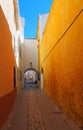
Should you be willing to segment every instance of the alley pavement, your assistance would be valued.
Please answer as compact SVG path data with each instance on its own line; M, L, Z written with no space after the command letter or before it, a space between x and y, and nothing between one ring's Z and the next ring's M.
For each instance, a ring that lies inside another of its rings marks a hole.
M83 130L83 128L78 127L78 126L73 120L63 113L59 107L55 104L50 101L47 96L44 95L43 91L36 87L27 87L29 88L22 89L18 91L13 107L10 113L1 130Z

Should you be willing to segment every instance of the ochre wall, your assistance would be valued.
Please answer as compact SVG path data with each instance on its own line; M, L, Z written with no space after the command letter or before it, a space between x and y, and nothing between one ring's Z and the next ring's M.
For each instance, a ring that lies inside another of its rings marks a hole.
M8 113L10 110L14 100L16 93L16 89L14 89L14 66L16 65L15 63L15 59L13 50L12 45L12 38L8 25L3 12L0 6L0 127L1 127L8 114ZM3 116L2 114L3 112Z
M9 29L7 22L3 13L0 7L0 97L6 94L7 93L11 92L13 90L14 86L13 83L14 85L13 77L14 75L13 70L14 72L15 60L13 49L12 46L12 37L10 32Z
M57 102L63 110L64 111L74 119L79 125L79 126L83 126L83 8L83 4L82 0L54 0L53 4L52 5L51 11L49 15L46 27L43 36L42 42L40 46L40 56L41 60L40 63L40 67L44 69L44 90L45 92L52 100Z
M17 92L17 88L16 87L13 91L1 97L0 98L0 130L1 128L9 113L13 105Z

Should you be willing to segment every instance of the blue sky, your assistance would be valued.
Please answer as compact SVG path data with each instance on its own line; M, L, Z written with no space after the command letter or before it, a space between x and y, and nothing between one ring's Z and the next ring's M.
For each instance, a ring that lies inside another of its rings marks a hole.
M38 21L38 17L40 13L41 14L49 13L52 3L53 0L18 0L19 2L20 13L21 17L24 17L25 19L24 37L27 38L36 38L36 33Z

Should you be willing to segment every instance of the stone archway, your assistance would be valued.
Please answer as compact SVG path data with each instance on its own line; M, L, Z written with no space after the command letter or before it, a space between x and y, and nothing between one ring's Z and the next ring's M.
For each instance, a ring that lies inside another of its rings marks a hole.
M24 75L24 85L25 87L34 86L38 86L39 74L38 70L37 70L34 68L29 68L25 70Z

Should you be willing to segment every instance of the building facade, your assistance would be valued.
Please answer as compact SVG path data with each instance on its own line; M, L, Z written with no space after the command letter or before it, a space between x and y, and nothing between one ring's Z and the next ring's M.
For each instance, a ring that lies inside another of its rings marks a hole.
M39 17L39 22L40 30L39 28L40 32L39 31L40 34L40 42L42 40L42 36L44 32L48 18L49 13L45 14L40 14Z
M38 24L37 36L38 42L38 68L40 72L40 79L41 77L40 83L40 87L43 91L44 87L44 77L43 68L40 69L40 63L41 59L40 54L40 48L42 41L42 36L44 35L44 31L46 26L49 14L48 12L47 14L45 14L39 15Z
M30 69L30 63L32 63L32 67L38 70L38 42L36 38L34 39L35 38L31 39L25 39L24 44L24 71L28 69L29 67Z
M22 46L23 50L23 65L24 79L24 86L26 87L27 86L31 86L32 83L32 87L34 85L38 85L38 73L39 75L38 70L38 40L36 38L32 38L30 39L26 38L24 41L23 48ZM37 84L36 82L37 80Z
M63 111L67 114L74 120L78 123L80 127L83 127L83 77L83 69L82 71L83 63L83 52L82 54L83 48L83 4L82 0L58 0L54 0L48 18L44 32L42 36L42 40L40 40L40 34L39 36L38 34L39 49L39 60L40 58L39 67L41 72L43 69L44 77L44 91L53 102L57 102L57 104L61 107ZM39 35L40 30L39 31L40 27L39 25L38 32Z
M17 92L17 88L21 86L18 86L18 81L19 83L17 76L18 78L17 65L18 61L19 63L17 56L19 57L20 54L20 49L19 49L21 45L20 46L22 39L21 41L20 28L20 18L18 2L17 0L12 1L10 0L0 0L0 63L1 67L0 72L0 129L3 124L8 115L8 114L10 111L12 106ZM17 55L17 51L18 53L19 55Z

